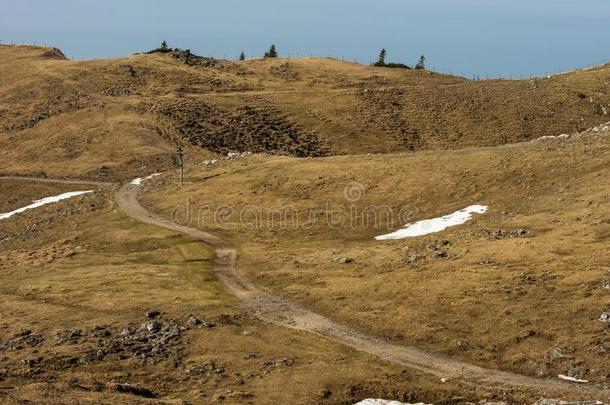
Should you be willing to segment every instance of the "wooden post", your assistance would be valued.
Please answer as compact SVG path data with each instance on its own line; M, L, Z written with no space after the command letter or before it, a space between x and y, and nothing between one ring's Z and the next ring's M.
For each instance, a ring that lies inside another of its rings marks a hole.
M180 169L180 186L182 186L184 179L184 154L183 150L181 146L178 146L177 152L179 161Z

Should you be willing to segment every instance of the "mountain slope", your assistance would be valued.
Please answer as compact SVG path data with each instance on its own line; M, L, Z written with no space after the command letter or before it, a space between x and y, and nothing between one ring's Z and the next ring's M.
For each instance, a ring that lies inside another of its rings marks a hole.
M581 130L606 121L610 106L610 68L605 66L539 79L475 81L423 71L371 67L328 59L271 59L234 62L196 57L188 52L142 55L107 60L69 61L56 49L2 45L0 49L0 146L0 172L43 172L54 175L85 175L89 177L124 178L142 168L159 169L173 166L172 155L178 143L189 145L187 155L198 160L208 152L250 151L301 156L314 156L458 148L468 146L491 146Z

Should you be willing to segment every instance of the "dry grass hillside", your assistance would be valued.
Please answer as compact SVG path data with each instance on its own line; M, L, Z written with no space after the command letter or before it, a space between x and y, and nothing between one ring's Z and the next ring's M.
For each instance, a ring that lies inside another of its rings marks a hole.
M57 49L0 44L0 214L20 208L40 198L83 189L93 192L0 219L0 403L297 403L350 404L371 397L440 404L529 403L556 394L566 400L607 400L610 380L610 178L610 65L532 80L477 81L425 71L373 67L321 58L230 61L199 57L184 51L135 55L109 60L70 61ZM413 222L445 215L474 204L488 205L488 211L443 232L388 242L374 239ZM420 348L441 367L378 351L376 347ZM176 184L176 146L185 147L186 177L183 185ZM5 175L102 180L96 183L9 177ZM207 230L227 243L180 226L176 223ZM162 173L120 188L126 179ZM277 315L271 322L251 302ZM559 382L558 374L589 382ZM486 369L472 373L474 363Z
M368 397L392 398L410 402L447 403L457 396L471 401L498 396L492 391L451 382L447 383L315 336L263 323L244 311L213 275L211 253L205 245L175 233L140 224L119 214L112 200L113 187L104 185L94 193L25 212L0 222L0 404L264 404L275 403L308 404L316 403L337 404L354 403ZM22 206L34 199L84 187L0 179L0 212ZM525 395L516 390L502 397L522 401Z
M315 156L363 153L380 153L428 149L451 149L469 146L491 146L581 130L608 120L610 68L606 66L535 80L502 80L476 81L424 71L378 68L328 59L282 59L235 62L196 57L185 53L138 55L110 60L68 61L57 49L1 45L0 55L0 172L24 173L118 179L142 170L159 170L173 166L172 155L176 142L192 145L187 154L196 160L211 152L247 151L300 156Z
M179 222L211 230L236 244L240 250L239 271L258 285L281 294L345 324L357 325L363 330L405 344L461 358L482 365L540 377L566 374L601 382L608 382L610 343L607 324L599 319L610 309L609 286L610 240L609 205L610 139L608 132L590 132L567 140L553 139L499 147L392 155L355 156L302 160L287 157L251 156L235 161L223 161L189 173L189 184L177 189L173 180L145 195L153 211L162 211ZM376 241L374 237L401 228L405 223L442 216L474 204L489 205L489 211L465 224L438 233L395 241Z

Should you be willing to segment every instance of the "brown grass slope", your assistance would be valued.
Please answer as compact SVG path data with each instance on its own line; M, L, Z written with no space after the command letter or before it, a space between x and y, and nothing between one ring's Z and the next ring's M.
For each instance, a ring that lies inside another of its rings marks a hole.
M309 334L296 332L260 322L244 311L226 291L215 277L211 265L211 253L205 245L172 232L137 223L118 214L112 202L112 187L103 187L94 193L22 213L2 222L0 228L0 404L180 404L245 403L338 404L353 403L368 397L388 397L409 402L448 403L457 396L473 402L493 396L493 391L446 383ZM0 201L9 201L9 206L0 205L0 213L40 197L91 186L68 185L0 179ZM182 328L162 339L144 331L153 321L145 316L150 309L162 312L154 323L163 327ZM530 397L525 393L516 390L502 395L519 403ZM187 322L190 313L207 323L194 325Z
M589 132L573 139L538 141L500 147L371 156L344 156L305 160L286 157L253 156L190 171L187 185L178 189L173 181L145 196L152 209L223 236L239 248L238 270L261 287L276 291L333 319L398 342L457 357L492 368L498 368L536 376L572 375L598 382L608 382L610 344L608 324L599 320L602 313L610 310L609 290L610 230L608 199L610 132ZM489 205L489 212L440 233L395 241L376 241L373 237L399 229L406 223L449 214L473 204Z
M0 52L0 172L44 172L50 175L122 178L140 170L162 169L172 165L171 155L178 141L192 146L187 155L198 158L205 155L204 150L215 152L248 151L301 156L319 156L331 154L379 153L427 149L450 149L468 146L491 146L584 129L605 121L610 110L610 68L606 66L539 79L475 81L423 71L378 68L328 59L284 59L235 62L201 59L182 54L137 55L118 59L86 61L67 61L57 49L2 45Z

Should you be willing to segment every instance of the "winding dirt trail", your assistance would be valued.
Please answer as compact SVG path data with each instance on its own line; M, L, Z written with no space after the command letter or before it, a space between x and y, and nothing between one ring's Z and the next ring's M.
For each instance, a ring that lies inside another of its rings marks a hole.
M118 208L124 215L143 223L179 232L210 245L214 250L217 276L243 304L249 312L263 320L279 326L313 333L391 362L448 380L458 380L468 385L492 388L497 391L508 390L519 390L542 397L567 398L583 401L599 401L610 402L610 390L600 385L572 383L552 378L535 378L517 374L485 368L444 356L428 353L416 348L396 344L379 337L360 332L348 326L338 324L331 320L299 305L267 292L259 290L246 280L242 279L236 271L237 252L230 244L216 236L197 229L177 224L145 209L138 201L138 195L141 189L140 185L124 184L116 193L115 198ZM88 184L108 184L74 180L61 180L57 183ZM53 182L49 179L40 179L11 177L12 180L23 180Z
M576 384L554 379L540 379L481 367L457 360L425 352L416 348L394 344L382 338L360 332L348 326L340 325L325 317L275 295L259 290L246 280L242 279L236 271L237 252L225 241L216 236L197 229L177 224L145 209L138 201L138 185L126 184L120 188L116 195L116 201L120 210L127 216L144 223L179 232L204 242L214 249L217 275L221 280L252 314L265 321L281 326L317 334L380 358L442 378L459 380L470 385L492 387L496 389L520 389L548 397L567 395L571 397L580 396L579 400L610 400L610 393L601 386Z

